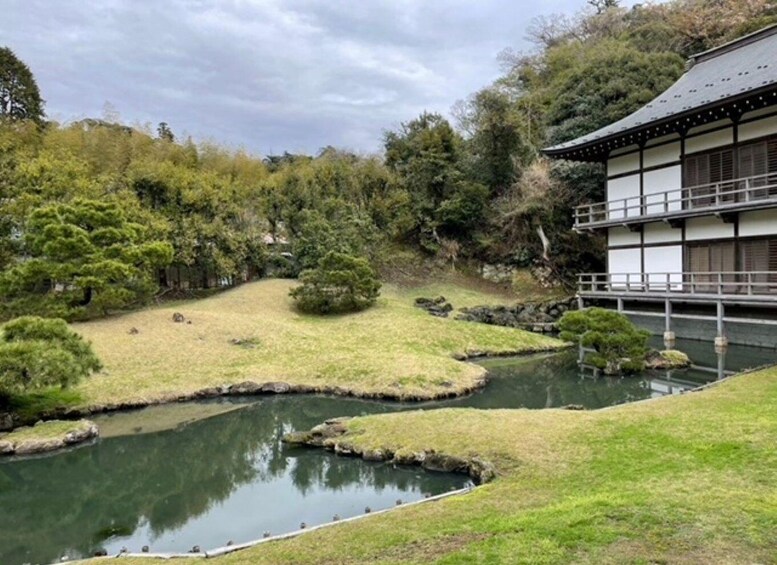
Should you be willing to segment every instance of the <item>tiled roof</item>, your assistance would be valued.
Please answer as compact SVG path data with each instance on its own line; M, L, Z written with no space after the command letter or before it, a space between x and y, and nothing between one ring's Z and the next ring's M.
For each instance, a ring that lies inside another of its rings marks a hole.
M544 149L545 153L552 156L581 158L581 150L586 149L592 154L604 154L604 144L610 141L610 147L627 145L622 141L629 135L694 114L700 110L722 105L748 94L777 88L777 25L773 25L727 44L691 57L688 62L689 69L667 90L652 101L630 115L614 123L579 138ZM654 135L647 135L648 138L663 135L666 131L656 131Z

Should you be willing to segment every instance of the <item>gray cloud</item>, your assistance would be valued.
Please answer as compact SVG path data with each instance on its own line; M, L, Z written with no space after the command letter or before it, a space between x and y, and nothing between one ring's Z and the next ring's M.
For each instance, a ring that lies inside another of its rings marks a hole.
M327 144L363 151L378 150L382 132L426 110L447 113L453 103L498 77L497 53L505 47L526 48L524 37L527 24L535 15L578 10L584 0L515 1L505 0L187 0L2 0L0 43L10 46L33 69L47 104L48 116L62 121L99 115L108 100L128 123L168 122L177 134L185 132L199 139L207 138L260 153L291 151L313 152Z

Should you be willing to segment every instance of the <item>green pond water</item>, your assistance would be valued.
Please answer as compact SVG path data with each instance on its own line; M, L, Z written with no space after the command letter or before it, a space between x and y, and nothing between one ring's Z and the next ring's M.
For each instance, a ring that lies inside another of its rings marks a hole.
M718 358L708 343L684 342L679 344L699 364L712 368L647 374L629 378L594 378L579 371L576 351L527 357L483 360L492 378L487 388L468 397L437 402L408 404L319 396L280 396L171 405L95 417L105 436L92 444L41 457L3 460L0 464L0 564L46 563L90 555L101 549L113 555L125 547L138 553L145 544L154 552L186 551L198 544L203 550L260 538L265 530L275 534L296 530L303 521L309 526L331 521L335 513L343 518L361 514L368 505L373 511L394 506L398 499L408 502L468 485L468 477L340 457L321 450L286 446L279 440L287 431L307 429L331 417L444 407L510 408L521 407L538 409L574 404L596 408L687 390L718 378L718 367L731 371L775 361L776 351L732 346L723 360Z

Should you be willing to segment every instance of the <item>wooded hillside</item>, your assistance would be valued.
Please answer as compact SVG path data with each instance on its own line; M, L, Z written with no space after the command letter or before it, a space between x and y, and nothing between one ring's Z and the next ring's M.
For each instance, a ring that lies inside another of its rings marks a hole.
M38 88L9 48L3 51L0 91L5 101L0 107L0 267L4 317L34 312L81 319L138 304L163 288L205 288L235 283L270 272L290 276L315 265L329 250L379 261L396 245L409 246L449 264L467 260L533 268L544 276L563 280L578 271L601 268L602 242L570 231L572 205L603 198L603 173L598 166L548 162L539 155L541 147L576 137L627 115L654 97L682 74L686 57L777 21L775 0L683 0L621 8L616 0L589 0L577 15L551 15L535 20L526 31L534 47L531 52L505 51L501 56L504 72L498 80L459 102L453 110L453 123L437 113L425 113L384 134L384 156L361 156L327 146L315 156L285 154L262 157L178 138L168 124L128 127L109 115L65 124L45 122ZM13 103L9 76L15 72L24 76L26 104Z

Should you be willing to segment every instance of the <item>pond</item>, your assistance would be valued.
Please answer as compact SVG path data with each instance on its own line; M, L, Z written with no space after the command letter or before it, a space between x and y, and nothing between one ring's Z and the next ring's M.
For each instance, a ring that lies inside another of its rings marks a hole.
M339 457L321 450L285 446L280 439L285 432L310 428L328 418L423 408L454 407L501 408L546 408L573 404L596 408L689 389L718 378L716 371L696 369L672 373L647 373L638 377L619 379L593 378L579 373L575 352L483 360L492 377L486 389L465 398L415 404L405 404L319 396L281 396L170 405L129 412L109 414L95 418L103 434L96 443L45 457L10 460L0 463L0 564L53 563L61 558L88 556L101 549L117 554L123 546L136 553L146 544L155 552L186 551L196 545L204 549L260 538L265 531L277 534L297 529L303 521L309 526L364 513L365 507L377 510L394 506L398 499L407 502L470 484L466 477ZM777 351L732 346L723 362L726 370L735 371L773 361ZM698 364L718 368L718 360L710 343L678 343Z

